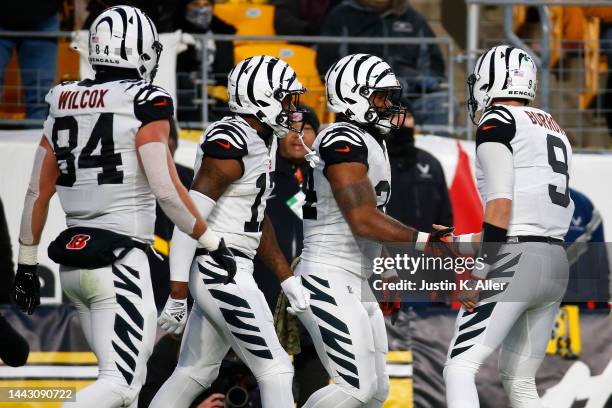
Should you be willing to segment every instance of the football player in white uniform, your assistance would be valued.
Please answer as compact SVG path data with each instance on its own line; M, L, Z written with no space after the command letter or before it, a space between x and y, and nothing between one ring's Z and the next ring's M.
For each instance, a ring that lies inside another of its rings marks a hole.
M381 407L387 396L389 385L386 370L387 337L382 312L377 302L363 302L362 290L367 288L372 258L381 256L381 242L411 242L423 249L428 242L440 240L450 229L429 234L412 229L385 214L385 207L390 195L390 168L384 138L389 132L401 132L406 110L392 101L392 94L400 95L401 87L389 65L378 57L366 54L353 54L341 59L328 70L325 79L329 110L337 112L337 121L318 134L313 146L322 159L308 176L304 217L304 246L301 262L296 270L305 288L311 292L311 308L297 315L310 333L322 362L334 383L315 392L303 406L338 408L361 407Z
M292 126L297 100L304 89L290 66L278 58L267 56L255 56L238 63L228 75L229 107L236 115L210 124L202 136L195 163L195 175L191 192L203 203L201 208L213 230L223 235L236 258L237 270L235 277L230 276L214 262L205 248L196 248L196 242L175 229L170 254L172 291L159 323L171 331L180 332L186 310L187 282L195 301L185 329L178 365L172 375L157 393L150 407L188 407L197 395L210 386L217 376L222 361L230 347L252 371L258 382L263 408L294 408L292 389L293 369L289 357L280 344L275 331L271 312L253 277L253 257L257 254L278 277L282 288L290 300L292 313L308 309L308 295L292 272L277 244L273 227L264 214L266 202L273 188L277 137L285 137L289 130L300 131ZM182 309L177 319L172 316Z
M66 215L67 229L59 235L49 248L49 256L60 264L61 283L66 295L76 304L85 336L98 359L99 373L97 381L77 393L76 402L65 405L81 407L136 407L138 394L146 376L146 363L153 347L156 330L156 314L146 250L153 240L156 197L164 211L179 228L206 248L230 271L235 271L235 262L231 253L207 224L178 178L168 147L169 121L173 114L172 99L164 90L151 84L156 72L161 48L154 24L143 12L134 7L118 6L105 10L91 25L89 43L89 60L95 71L95 79L60 84L50 90L46 98L50 108L36 156L21 221L19 263L14 290L15 302L30 314L39 303L39 283L36 271L38 245L45 222L49 201L56 191Z
M476 135L476 175L478 188L485 206L482 232L473 236L458 236L460 242L482 241L478 254L484 260L485 268L473 271L466 290L460 293L461 309L457 318L454 337L451 342L444 371L448 408L475 408L479 406L474 376L486 357L501 345L499 369L504 388L514 408L543 408L536 389L535 374L543 359L558 307L565 290L568 274L568 264L562 243L569 226L574 207L568 187L572 150L565 133L549 114L527 104L536 97L537 70L534 62L527 52L517 48L501 45L491 49L478 59L473 74L468 78L470 114L482 111ZM483 278L507 285L483 291Z

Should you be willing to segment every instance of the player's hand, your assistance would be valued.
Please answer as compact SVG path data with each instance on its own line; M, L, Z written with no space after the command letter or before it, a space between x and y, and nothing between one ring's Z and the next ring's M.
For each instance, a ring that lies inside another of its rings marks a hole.
M433 231L427 235L427 240L424 244L421 243L423 250L427 255L434 256L456 256L455 246L453 236L454 227L449 227L433 224ZM419 234L424 234L420 232Z
M230 283L233 279L236 273L236 262L233 254L230 249L226 246L223 238L221 238L217 249L208 253L214 261L222 268L228 272L227 280L226 280L225 284Z
M468 312L472 312L477 305L479 300L480 293L480 289L476 289L475 287L479 279L475 278L471 278L467 281L466 286L470 289L465 289L460 292L457 299L464 307Z
M36 271L37 269L37 265L18 264L18 267L12 290L12 297L16 305L24 312L30 315L34 312L35 308L40 304L40 282Z
M157 320L158 325L167 332L176 334L180 334L183 332L187 318L187 298L181 299L174 299L170 295L160 315Z
M219 393L215 393L215 394L210 395L207 399L201 402L196 408L224 408L225 406L225 397L224 395Z
M300 278L295 276L292 276L281 282L281 287L288 299L291 306L286 309L289 313L294 315L298 313L306 311L310 306L310 293L302 286Z
M379 306L384 316L390 316L391 320L391 324L394 325L399 313L401 309L401 296L400 292L395 290L393 291L386 289L383 292L383 299L379 302ZM382 278L384 283L395 282L399 280L398 275L386 278Z

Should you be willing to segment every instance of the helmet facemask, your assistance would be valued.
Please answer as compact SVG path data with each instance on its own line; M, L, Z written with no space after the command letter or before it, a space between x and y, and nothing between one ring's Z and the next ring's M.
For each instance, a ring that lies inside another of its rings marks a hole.
M139 73L141 77L149 82L153 82L158 70L159 62L160 57L163 49L163 45L157 40L152 43L151 48L155 54L153 59L146 53L144 53L140 56L141 64L139 68Z
M488 85L487 83L482 83L480 75L476 74L472 74L467 78L468 92L468 96L466 104L471 121L476 125L479 123L476 117L477 112L481 111L488 106L488 103L490 98L486 92Z
M478 124L475 118L478 110L479 110L478 103L474 95L474 87L478 79L476 74L472 74L467 78L468 92L468 97L466 102L469 115L472 122L476 125Z
M281 108L280 113L276 116L274 124L268 123L272 128L276 137L281 138L286 137L288 131L292 131L300 134L303 129L303 122L299 129L294 126L294 124L300 121L299 119L305 111L297 108L300 104L299 103L300 95L304 93L306 89L302 88L298 90L278 89L274 93L274 99L279 103Z
M369 88L363 85L359 91L360 95L368 100L369 107L364 116L365 120L370 124L376 127L379 132L386 134L392 130L402 128L406 116L407 108L401 105L401 98L402 90L401 86L395 86L379 88Z

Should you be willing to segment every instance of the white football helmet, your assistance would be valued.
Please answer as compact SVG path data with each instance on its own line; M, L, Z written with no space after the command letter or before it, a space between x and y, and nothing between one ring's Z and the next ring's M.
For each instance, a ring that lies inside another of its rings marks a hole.
M305 92L305 88L301 84L292 68L284 61L272 56L258 55L239 62L228 75L228 85L229 107L231 111L240 114L247 114L256 116L260 121L272 128L275 136L281 138L285 137L289 131L301 132L301 129L295 129L292 125L294 121L294 114L299 103L299 95ZM291 98L291 105L283 102L289 94Z
M155 26L150 18L138 8L127 6L115 6L105 10L95 19L90 28L89 35L89 61L94 70L99 66L107 66L131 69L135 69L142 79L152 82L155 76L162 47Z
M355 122L374 125L385 134L391 129L401 127L402 123L392 123L392 118L397 115L405 115L405 109L399 103L402 87L389 65L379 57L367 54L353 54L344 57L335 63L326 73L325 82L329 111L343 114ZM391 104L385 108L373 106L369 97L376 91L386 91L386 98L390 100Z
M517 98L529 101L535 100L537 84L537 68L533 59L527 52L521 49L505 45L501 45L492 48L479 57L475 65L473 73L469 76L467 81L469 94L467 104L470 115L473 122L476 112L486 109L496 98Z

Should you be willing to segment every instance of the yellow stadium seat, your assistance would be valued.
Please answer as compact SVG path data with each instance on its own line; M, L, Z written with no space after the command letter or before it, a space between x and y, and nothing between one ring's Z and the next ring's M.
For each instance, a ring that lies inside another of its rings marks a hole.
M311 48L299 45L289 44L250 44L235 47L234 54L234 58L236 63L244 59L257 55L268 55L277 57L287 62L295 71L300 81L307 90L307 93L300 98L301 103L311 106L316 112L322 122L325 123L330 120L326 111L326 105L325 90L316 65L316 52Z
M221 3L214 6L214 14L220 19L236 28L236 35L243 36L275 36L274 23L274 14L275 6L266 4L240 3ZM253 41L236 41L236 46L248 43L253 43Z

